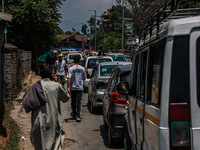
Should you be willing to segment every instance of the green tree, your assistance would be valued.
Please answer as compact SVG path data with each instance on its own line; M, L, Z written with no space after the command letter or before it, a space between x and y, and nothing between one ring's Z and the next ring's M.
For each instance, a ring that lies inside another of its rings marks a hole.
M74 33L71 32L73 31L66 31L65 34L69 34L69 35Z
M40 54L45 51L50 49L52 45L56 43L56 35L60 33L60 29L58 28L58 24L62 15L59 12L59 8L62 3L65 0L5 0L5 6L6 12L7 12L13 15L13 19L8 28L8 41L13 44L19 47L21 49L34 51L32 52L36 54Z
M88 27L86 24L83 24L81 30L81 32L85 35L87 35L87 31Z

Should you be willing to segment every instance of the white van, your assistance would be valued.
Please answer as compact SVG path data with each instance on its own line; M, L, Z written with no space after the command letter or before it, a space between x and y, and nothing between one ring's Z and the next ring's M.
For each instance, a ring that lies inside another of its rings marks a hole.
M159 30L155 29L152 31L152 35L147 36L136 51L134 55L131 77L131 84L125 83L120 83L118 86L119 93L128 95L128 113L126 117L127 124L125 134L125 149L150 150L200 150L200 80L200 16L193 17L178 19L172 19L159 25Z

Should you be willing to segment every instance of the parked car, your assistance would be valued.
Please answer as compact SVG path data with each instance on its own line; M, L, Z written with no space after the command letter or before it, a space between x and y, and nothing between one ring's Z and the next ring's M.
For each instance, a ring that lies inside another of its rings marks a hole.
M123 139L124 135L124 127L126 123L125 118L126 113L127 115L127 110L125 109L127 102L127 97L122 95L118 93L117 89L117 85L121 82L126 82L130 83L130 76L132 64L127 62L126 65L122 66L119 66L115 68L111 76L107 87L104 93L103 104L103 116L104 128L108 128L108 142L110 146L112 146L116 144L119 144L119 142L116 142L116 139ZM121 140L122 142L123 144L123 140Z
M66 63L68 64L72 64L73 62L74 56L79 55L82 61L83 59L83 57L81 53L69 53L67 56Z
M175 19L159 24L159 30L152 31L152 35L147 37L144 42L141 43L134 56L131 77L131 83L129 84L126 82L118 84L118 92L124 95L128 95L128 112L125 117L127 122L125 136L125 149L135 149L139 150L143 149L166 150L200 150L200 142L198 142L200 137L200 91L200 16L187 18Z
M83 65L85 68L87 76L87 79L84 80L84 90L86 93L88 86L88 84L92 74L93 69L96 65L97 64L104 62L111 62L114 60L110 57L106 56L89 56L91 57L87 57L84 61Z
M103 62L105 63L100 63L95 66L93 70L91 78L88 85L88 102L90 110L91 113L95 112L97 107L102 107L102 102L104 91L107 86L108 81L112 72L113 72L114 68L120 65L124 65L131 64L131 63L113 62Z
M123 55L125 54L119 53L110 53L107 55L113 58L113 61L127 61L125 56Z

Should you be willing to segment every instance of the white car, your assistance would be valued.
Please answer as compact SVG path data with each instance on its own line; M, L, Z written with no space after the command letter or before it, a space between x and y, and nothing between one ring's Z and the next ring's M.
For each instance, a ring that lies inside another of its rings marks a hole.
M66 63L68 64L72 64L73 62L74 56L79 55L82 61L83 59L83 57L81 53L69 53L67 56Z
M83 67L85 67L87 76L87 78L84 82L84 90L86 93L88 86L89 80L90 80L93 69L96 65L96 64L104 62L113 62L113 59L111 57L107 56L90 56L92 57L88 57L84 60Z

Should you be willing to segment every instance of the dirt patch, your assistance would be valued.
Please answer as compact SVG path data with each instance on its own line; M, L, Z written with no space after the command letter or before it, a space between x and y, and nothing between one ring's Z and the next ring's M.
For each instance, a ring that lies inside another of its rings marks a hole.
M65 138L63 144L63 148L66 148L70 146L75 143L75 140L67 138Z

